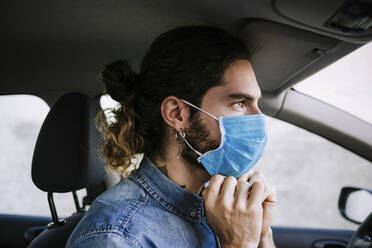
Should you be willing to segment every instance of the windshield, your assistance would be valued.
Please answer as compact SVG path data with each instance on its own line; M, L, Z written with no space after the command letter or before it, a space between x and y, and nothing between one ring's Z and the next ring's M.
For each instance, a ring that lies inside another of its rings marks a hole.
M371 96L372 92L372 41L315 74L294 86L296 90L333 105L365 121L372 123L372 100Z

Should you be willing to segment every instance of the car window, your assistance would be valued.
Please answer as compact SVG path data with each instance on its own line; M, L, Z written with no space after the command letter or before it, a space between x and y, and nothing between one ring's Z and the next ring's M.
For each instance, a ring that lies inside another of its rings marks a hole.
M371 70L372 66L372 42L370 42L324 69L294 86L295 89L306 94L314 97L337 107L358 117L372 124L372 108L365 106L372 106L371 94L372 90L372 74Z
M12 214L27 215L50 216L50 212L47 200L47 193L40 191L33 183L31 177L31 165L34 148L39 131L44 120L49 110L49 106L39 97L30 95L8 95L6 96L0 96L0 150L0 214ZM72 194L55 194L55 202L59 216L67 216L75 211ZM81 198L84 192L79 190L78 194Z
M358 226L342 218L338 210L338 196L343 186L352 186L372 188L372 163L337 145L319 136L300 128L279 120L268 117L268 124L269 140L262 159L254 169L262 171L266 177L277 190L278 198L274 225L285 226L346 229L356 229Z

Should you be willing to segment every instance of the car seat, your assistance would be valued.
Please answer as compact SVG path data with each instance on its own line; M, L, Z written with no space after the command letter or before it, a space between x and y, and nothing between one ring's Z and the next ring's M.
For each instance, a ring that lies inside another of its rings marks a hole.
M70 93L60 97L50 110L42 126L38 136L33 156L32 167L32 179L35 185L40 189L47 192L48 201L53 221L48 226L41 229L37 227L30 228L24 233L26 243L30 243L28 247L33 248L54 247L52 248L64 247L71 233L84 214L84 210L80 205L75 191L85 188L97 187L103 183L106 175L102 161L98 157L97 152L100 136L94 124L94 118L100 109L97 101L86 95L79 93ZM72 192L77 212L64 219L59 219L54 203L53 197L53 193L65 193Z

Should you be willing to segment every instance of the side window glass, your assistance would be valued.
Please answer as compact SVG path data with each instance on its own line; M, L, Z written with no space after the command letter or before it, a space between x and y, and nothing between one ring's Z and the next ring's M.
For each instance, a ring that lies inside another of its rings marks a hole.
M31 177L31 166L33 153L38 134L42 124L49 110L49 106L40 98L32 95L7 95L5 96L0 96L0 164L0 214L34 215L37 216L50 216L50 212L47 200L47 193L40 190L33 184ZM55 194L55 199L58 215L62 217L68 216L75 211L72 194ZM78 194L81 198L83 192L79 190Z
M368 161L341 147L319 136L285 122L268 117L269 140L263 157L254 169L262 171L271 184L276 188L278 199L275 217L273 225L321 228L350 229L356 229L358 226L346 220L338 212L338 197L342 187L347 186L362 187L372 189L372 164Z

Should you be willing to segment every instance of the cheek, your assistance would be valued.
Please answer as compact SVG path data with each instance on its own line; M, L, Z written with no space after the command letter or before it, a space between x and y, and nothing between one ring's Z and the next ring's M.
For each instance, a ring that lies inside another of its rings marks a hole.
M221 134L219 128L219 124L216 120L212 119L209 120L205 119L204 122L205 126L209 133L209 139L212 140L218 141L219 144L221 139Z

